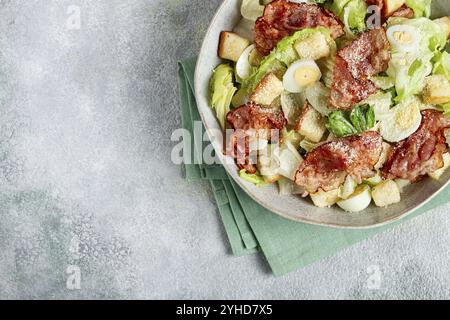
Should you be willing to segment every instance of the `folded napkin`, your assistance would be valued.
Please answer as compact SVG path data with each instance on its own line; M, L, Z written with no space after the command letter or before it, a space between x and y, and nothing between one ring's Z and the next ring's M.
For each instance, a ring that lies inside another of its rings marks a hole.
M186 164L184 167L186 180L205 179L210 181L218 209L230 243L233 254L240 256L261 251L276 276L282 275L312 263L371 236L384 231L449 201L450 188L446 189L426 205L400 221L381 227L371 229L357 230L338 229L311 225L285 219L269 211L251 199L227 174L223 167L219 165L206 165ZM195 101L193 79L196 59L189 59L178 63L179 87L182 127L193 133L193 121L200 120ZM198 159L203 146L196 146L187 136L183 143L191 145L193 152L193 160Z

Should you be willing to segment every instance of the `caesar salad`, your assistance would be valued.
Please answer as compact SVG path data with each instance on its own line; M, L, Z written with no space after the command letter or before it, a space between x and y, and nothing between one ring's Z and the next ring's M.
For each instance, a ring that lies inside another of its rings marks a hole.
M294 194L310 198L317 207L338 206L348 212L364 211L372 202L380 208L401 202L402 189L427 177L438 180L450 166L450 54L445 50L450 33L450 18L429 19L431 0L331 0L299 1L277 0L271 1L243 0L241 8L242 19L232 31L221 31L217 55L225 61L213 70L210 85L210 103L222 128L225 133L224 152L234 158L241 178L259 187L277 183L281 196Z

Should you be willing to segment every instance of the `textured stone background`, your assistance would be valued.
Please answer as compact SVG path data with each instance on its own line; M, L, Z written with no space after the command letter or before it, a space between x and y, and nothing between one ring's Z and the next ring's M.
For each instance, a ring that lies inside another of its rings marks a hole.
M450 205L430 213L309 267L280 278L274 278L259 256L236 258L231 255L208 185L204 183L187 184L182 178L180 168L170 163L170 133L179 126L176 74L176 61L196 54L208 24L221 0L70 0L0 0L0 298L450 298ZM80 6L81 28L75 31L67 27L68 8L72 5ZM81 289L74 291L65 284L73 268L81 270ZM370 268L380 269L381 288L377 290L370 289Z

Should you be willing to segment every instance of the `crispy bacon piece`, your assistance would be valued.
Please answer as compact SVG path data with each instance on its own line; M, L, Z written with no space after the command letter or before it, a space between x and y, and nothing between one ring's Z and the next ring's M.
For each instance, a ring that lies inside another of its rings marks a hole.
M234 130L229 139L230 144L227 144L227 153L232 155L237 161L237 164L240 169L246 169L247 173L256 173L256 168L250 156L250 150L249 145L250 137L255 137L275 141L279 136L279 131L285 126L287 122L282 111L263 107L253 102L250 102L229 112L227 116L227 121Z
M291 2L284 0L276 0L266 5L263 16L257 19L255 26L255 44L258 51L263 55L268 55L271 51L281 39L303 28L312 28L322 26L331 29L333 38L336 38L344 34L343 25L337 17L330 11L322 7L315 4L297 3Z
M405 4L392 14L392 17L401 17L410 19L414 18L414 13L413 9L412 9Z
M398 178L410 180L412 182L417 182L425 175L443 167L443 155L448 149L445 136L445 130L450 128L450 119L439 112L434 110L424 110L422 113L422 123L418 130L412 135L406 139L399 142L390 150L387 161L382 169L382 174L385 179L393 179Z
M367 5L375 5L379 7L380 9L381 10L384 6L384 0L366 0Z
M282 111L264 107L254 102L250 102L229 112L227 116L227 120L231 127L236 130L239 129L246 131L250 129L257 130L261 138L261 133L264 138L270 140L270 129L282 129L286 124L286 120Z
M309 153L300 166L296 174L295 179L296 184L305 188L307 192L314 193L321 189L325 191L333 190L339 187L345 180L348 175L355 179L359 184L364 179L372 177L375 175L374 167L380 157L382 150L382 138L378 132L372 131L368 131L357 135L338 139L321 145Z
M377 88L368 78L381 72L386 70L391 56L390 51L390 45L385 32L384 28L377 28L363 33L356 39L347 46L338 51L333 76L334 79L329 101L332 107L336 109L346 110L351 109L354 104L359 102L376 92Z
M331 106L337 109L347 110L352 108L353 105L363 100L378 90L371 80L363 79L354 78L346 61L339 56L336 56L334 71L334 79L329 101Z

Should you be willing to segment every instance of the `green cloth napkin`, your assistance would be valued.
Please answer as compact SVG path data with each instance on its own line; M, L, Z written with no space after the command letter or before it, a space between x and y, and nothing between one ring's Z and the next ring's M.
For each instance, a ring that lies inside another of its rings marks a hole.
M185 165L185 175L188 180L206 179L210 181L215 197L220 215L226 230L233 254L238 255L250 254L259 251L264 255L273 272L277 276L288 273L331 255L345 248L371 236L382 232L438 206L447 203L450 195L450 188L446 189L426 205L400 221L378 228L359 230L338 229L305 224L284 219L264 208L254 201L229 177L221 166ZM184 128L192 132L193 126L193 121L200 119L195 102L193 80L196 59L189 59L179 62L179 82L182 124ZM188 139L183 142L189 144L194 142ZM194 152L193 159L199 155ZM197 152L202 149L196 147Z

